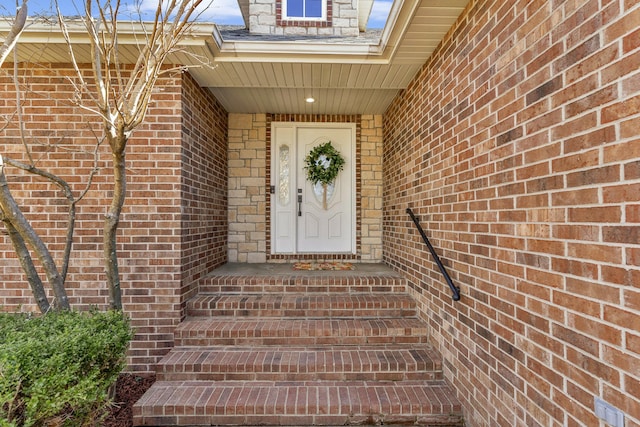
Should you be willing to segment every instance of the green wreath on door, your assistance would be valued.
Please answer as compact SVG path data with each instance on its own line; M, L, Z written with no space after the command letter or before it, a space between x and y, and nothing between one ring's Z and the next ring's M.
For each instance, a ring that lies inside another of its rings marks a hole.
M334 183L340 171L344 169L345 160L339 151L332 145L331 140L313 148L304 159L305 166L304 167L307 173L307 180L314 185L321 183L323 190L323 208L327 210L327 187Z

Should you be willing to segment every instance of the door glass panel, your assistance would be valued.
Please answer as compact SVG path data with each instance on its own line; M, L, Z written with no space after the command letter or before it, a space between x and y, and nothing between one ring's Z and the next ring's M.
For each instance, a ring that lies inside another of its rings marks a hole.
M323 201L324 194L323 184L319 182L313 185L313 193L316 200L322 205ZM327 186L326 202L329 202L334 193L335 187L335 181Z
M288 205L290 200L290 151L288 145L282 145L279 149L279 187L278 191L279 199L279 203L284 206Z

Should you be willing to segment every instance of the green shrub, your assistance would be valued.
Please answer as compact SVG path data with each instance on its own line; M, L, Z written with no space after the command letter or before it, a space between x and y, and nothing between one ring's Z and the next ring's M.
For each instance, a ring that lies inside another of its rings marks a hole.
M59 312L40 317L32 317L22 314L0 314L0 427L20 427L57 425L64 426L89 426L103 413L108 403L108 391L124 367L126 352L132 333L129 321L122 313L112 311L87 313L71 312Z

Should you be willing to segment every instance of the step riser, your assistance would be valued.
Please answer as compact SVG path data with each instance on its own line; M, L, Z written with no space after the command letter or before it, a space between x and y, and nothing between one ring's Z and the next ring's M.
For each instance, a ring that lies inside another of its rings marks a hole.
M187 381L191 380L228 381L244 380L251 381L307 381L316 379L336 381L345 380L395 381L408 380L434 380L443 379L438 353L429 345L416 345L418 346L383 348L375 347L333 347L313 349L286 347L272 349L267 347L244 350L233 348L211 348L199 349L177 348L172 350L158 366L157 377L159 381Z
M400 293L406 291L405 284L379 285L345 284L301 284L297 283L285 284L219 284L204 282L199 287L200 292L206 294L271 294L275 293L296 294L324 294L328 293L339 294L364 293Z
M253 317L263 318L294 317L321 318L325 317L334 318L339 317L343 318L348 317L375 318L388 317L411 317L416 315L415 309L327 309L250 309L240 308L236 309L202 308L187 308L187 315L190 317Z
M261 319L279 317L317 318L328 317L353 317L370 318L393 317L412 317L416 315L416 308L415 303L409 296L386 295L354 294L342 295L338 297L326 295L311 296L307 295L241 295L201 295L189 301L187 305L187 315L193 317L257 317Z
M248 427L277 426L314 426L337 427L345 426L382 425L389 427L424 426L431 427L463 427L462 417L453 415L419 416L410 415L406 416L383 416L377 413L365 416L351 415L307 415L303 416L277 415L249 415L227 416L221 415L217 416L201 415L159 416L145 417L142 423L135 425L142 426L178 426L199 427L222 426L244 426Z
M310 276L303 274L274 277L232 276L214 276L204 278L199 285L199 292L206 294L291 294L324 294L328 293L339 294L362 293L393 293L400 294L406 292L406 279L396 275L380 276L358 276L358 275L343 277L324 273Z
M411 344L428 343L426 336L335 336L313 337L240 337L234 338L226 337L197 338L199 337L177 337L175 340L176 346L198 347L217 346L239 346L244 347L267 346L281 346L286 344L310 346L327 345L355 345L378 344Z
M210 319L194 320L183 322L175 332L175 346L239 346L324 345L355 345L397 343L424 343L428 334L428 326L416 318L346 319L249 319L214 318Z
M253 372L249 373L216 373L195 371L193 372L157 372L157 380L162 381L277 381L312 381L316 380L331 381L433 381L442 380L443 376L441 372L375 372L357 373L353 372L341 373L299 373L295 372L291 373L257 373Z

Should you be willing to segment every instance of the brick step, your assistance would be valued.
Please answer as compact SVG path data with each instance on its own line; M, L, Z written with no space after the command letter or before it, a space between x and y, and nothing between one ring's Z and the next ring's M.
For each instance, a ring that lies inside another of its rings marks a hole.
M262 265L258 268L247 265L228 264L214 271L199 281L199 292L207 294L219 294L230 293L234 294L247 293L253 294L288 293L304 294L323 293L404 293L406 289L406 279L387 267L376 264L357 264L354 271L293 271L291 265Z
M320 317L395 317L416 316L414 299L405 294L347 294L343 295L329 294L302 295L298 294L223 294L209 295L201 294L187 302L187 315L205 317L217 316L256 317L264 318L275 317L305 317L309 318Z
M350 380L387 381L418 380L442 380L441 355L429 344L415 344L417 345L369 346L280 347L260 347L251 349L232 347L215 347L175 348L157 365L157 380L162 381L188 381L192 380L221 381L291 381L328 380L341 381Z
M167 382L159 381L136 403L133 410L136 426L268 425L274 426L293 425L299 426L314 425L334 426L371 424L380 425L404 424L430 426L462 426L461 407L450 388L444 382L410 381L382 382L371 383L355 381L337 382L258 382L217 382L201 381Z
M286 318L282 319L255 319L224 317L216 318L199 318L187 319L178 326L175 332L175 346L224 346L305 345L355 345L396 343L400 344L413 343L426 343L428 332L427 324L415 317L368 319L359 318L327 319Z
M405 293L407 284L401 276L383 265L357 265L355 271L320 272L295 272L290 265L251 265L229 264L217 269L199 283L199 295L186 303L187 318L175 330L175 346L158 365L156 382L134 407L134 426L270 425L327 426L373 424L386 425L459 426L463 425L461 406L443 379L441 355L426 342L429 332L427 323L419 319L415 304Z

